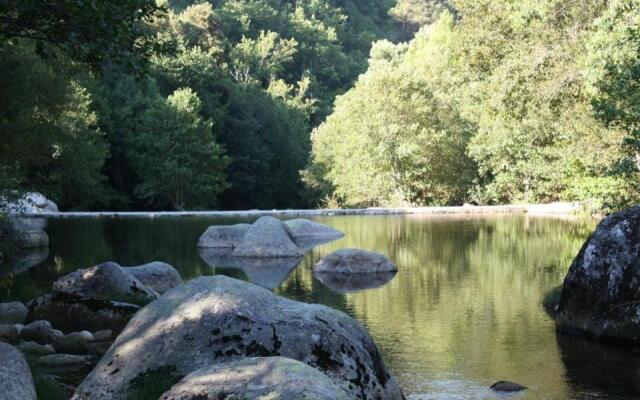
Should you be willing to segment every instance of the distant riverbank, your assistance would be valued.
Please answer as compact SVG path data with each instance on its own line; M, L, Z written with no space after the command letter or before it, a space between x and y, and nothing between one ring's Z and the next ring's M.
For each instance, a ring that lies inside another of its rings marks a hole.
M520 214L524 213L532 215L565 217L575 215L581 211L580 203L557 202L546 204L524 204L514 205L480 206L467 205L461 206L433 207L387 208L323 209L315 209L249 210L221 211L125 211L121 212L113 211L81 212L42 212L25 214L24 217L40 217L57 218L80 217L119 217L123 218L130 217L194 217L198 216L209 217L247 217L268 215L277 216L311 216L334 215L389 215L408 214L431 215L459 215Z

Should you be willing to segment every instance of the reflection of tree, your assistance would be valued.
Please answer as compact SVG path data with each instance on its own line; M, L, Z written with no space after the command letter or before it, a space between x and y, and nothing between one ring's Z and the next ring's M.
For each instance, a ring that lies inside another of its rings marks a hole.
M544 383L546 393L563 397L562 367L553 338L553 323L542 311L540 301L547 290L561 282L572 259L593 227L593 222L578 223L560 220L519 216L496 216L477 218L406 216L380 217L330 217L317 219L347 233L345 238L315 250L294 273L294 280L289 280L281 290L284 295L298 298L299 292L290 290L292 281L306 293L313 291L312 300L336 306L354 316L367 325L390 365L405 373L415 370L454 371L479 380L519 379L526 384ZM332 294L311 276L311 267L322 256L343 247L355 247L382 252L398 264L399 273L389 284L377 289L337 296ZM416 378L412 378L404 383L410 389ZM337 298L344 299L345 305L335 304Z

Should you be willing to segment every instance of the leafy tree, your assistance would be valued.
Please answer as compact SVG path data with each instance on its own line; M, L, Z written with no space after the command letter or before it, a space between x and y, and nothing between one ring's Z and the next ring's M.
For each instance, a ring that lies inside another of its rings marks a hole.
M73 59L96 66L113 61L124 63L133 68L139 68L140 57L148 55L150 43L144 32L144 24L150 22L161 14L162 10L153 0L128 0L106 1L88 0L84 1L68 0L45 1L29 0L7 0L0 3L0 37L7 39L21 38L34 40L41 55L56 53L47 48L52 47L63 52Z
M136 124L137 134L127 138L128 157L141 181L135 192L142 198L154 202L168 201L171 206L179 210L187 208L216 206L216 196L226 188L224 171L230 160L224 154L223 148L215 142L212 132L212 122L200 118L201 101L190 88L177 90L165 100L152 103Z

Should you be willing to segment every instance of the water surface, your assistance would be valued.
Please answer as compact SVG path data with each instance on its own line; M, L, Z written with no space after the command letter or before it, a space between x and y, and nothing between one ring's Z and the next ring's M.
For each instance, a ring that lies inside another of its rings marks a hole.
M273 289L278 294L302 301L322 303L348 313L367 327L378 345L389 368L399 381L409 399L640 399L640 356L637 352L600 345L580 339L556 335L552 321L543 312L540 301L544 293L561 282L572 259L596 224L592 221L575 221L517 216L463 217L412 216L342 216L313 218L347 233L345 238L310 251L299 266L284 266L267 273L260 269L211 266L203 261L195 246L198 237L209 225L252 221L240 218L186 218L130 219L104 218L63 219L44 221L52 242L46 262L20 273L0 273L0 301L17 299L26 301L48 290L52 281L62 274L109 260L125 265L134 265L159 260L173 264L187 280L202 275L223 274L242 279L251 279ZM367 282L351 282L343 287L327 281L327 286L312 276L312 265L328 252L344 247L355 247L382 252L396 262L400 272L385 284L386 278L373 282L367 290L351 291ZM500 378L528 385L532 389L512 396L498 396L486 388Z

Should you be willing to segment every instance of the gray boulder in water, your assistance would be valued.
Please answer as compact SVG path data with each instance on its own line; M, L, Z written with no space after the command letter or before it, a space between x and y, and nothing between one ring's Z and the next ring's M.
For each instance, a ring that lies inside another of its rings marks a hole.
M587 240L572 263L566 276L559 297L555 318L558 329L571 334L580 334L599 339L626 342L638 342L640 338L640 206L636 206L611 215L600 222L595 231Z
M146 287L156 291L157 293L161 294L174 287L178 286L183 282L181 277L177 270L167 263L157 261L137 266L123 267L124 271L130 274L146 286Z
M36 393L32 375L25 359L19 350L12 346L5 343L0 342L0 400L36 400Z
M304 255L304 250L294 244L290 237L284 224L279 220L273 217L265 216L260 218L249 227L238 245L233 252L233 256L262 258L273 257L298 257Z
M29 302L29 321L42 320L48 320L58 329L68 332L87 330L91 331L110 330L116 333L120 332L131 318L141 307L133 304L121 302L91 299L84 298L76 295L58 292L45 294Z
M299 399L322 400L351 400L355 399L320 371L298 361L282 357L264 357L262 358L248 358L243 360L205 367L188 375L160 397L160 400L209 399L277 399L288 400Z
M319 370L352 396L361 399L404 399L400 387L387 371L374 341L357 321L343 313L322 305L301 303L277 296L271 292L258 286L223 276L210 276L195 279L168 291L160 298L139 311L132 319L94 369L77 389L73 399L122 399L127 398L130 384L155 371L172 371L178 379L204 367L250 357L282 356L295 359Z
M314 267L314 272L321 273L342 273L340 274L355 273L386 272L393 272L397 271L397 267L386 257L379 253L349 248L336 251L322 258Z
M90 299L112 301L120 301L135 304L146 304L154 300L159 296L157 292L144 284L126 271L118 264L111 262L107 262L93 267L76 271L61 277L56 280L53 285L53 291L76 295L85 298Z
M235 224L233 225L215 225L209 226L199 239L197 246L200 248L234 248L239 244L242 238L249 228L250 224Z
M320 244L331 242L343 237L344 233L335 229L330 226L306 219L300 218L296 218L284 222L293 241L296 245L305 249L310 249Z

